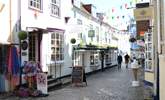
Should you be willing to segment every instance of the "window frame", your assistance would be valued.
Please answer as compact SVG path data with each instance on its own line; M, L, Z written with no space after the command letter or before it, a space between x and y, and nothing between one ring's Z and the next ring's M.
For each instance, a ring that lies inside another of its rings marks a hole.
M55 2L52 2L53 0L50 0L50 14L51 14L51 16L53 16L53 17L58 17L58 18L61 17L61 0L55 0ZM57 9L55 8L53 9L53 6L58 8ZM55 12L59 12L56 15ZM55 3L55 2L57 2ZM53 11L52 11L53 10ZM57 11L58 10L58 11ZM54 12L54 13L53 13Z
M37 2L37 0L29 0L28 3L28 7L31 9L39 11L43 11L43 0L38 0L41 2ZM31 3L32 1L34 5L34 1L35 3L39 3L40 7L39 8L36 6L32 6Z
M63 62L64 60L64 33L62 32L52 32L51 35L51 61L54 62ZM59 56L57 59L57 54ZM53 55L54 57L55 58L52 57ZM54 51L53 49L54 47Z

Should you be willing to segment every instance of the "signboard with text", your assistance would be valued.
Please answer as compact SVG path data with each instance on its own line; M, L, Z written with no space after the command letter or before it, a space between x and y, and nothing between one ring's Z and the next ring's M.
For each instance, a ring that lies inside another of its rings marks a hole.
M37 73L37 90L39 90L43 92L41 93L48 94L48 90L47 79L47 74L43 73Z

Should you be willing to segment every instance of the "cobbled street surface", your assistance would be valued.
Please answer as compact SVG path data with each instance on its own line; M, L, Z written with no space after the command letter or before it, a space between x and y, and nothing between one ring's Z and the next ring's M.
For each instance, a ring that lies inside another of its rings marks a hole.
M100 72L93 74L87 77L88 86L86 87L74 87L71 85L67 85L67 86L62 88L62 89L55 90L51 92L49 92L49 96L47 97L26 98L22 98L11 96L13 97L0 97L0 100L41 100L144 100L143 97L144 97L143 86L142 81L139 87L133 87L132 88L131 83L133 79L133 75L131 69L127 69L124 67L120 70L117 69L117 67L112 67L114 68L107 69L103 72L100 71ZM141 82L143 77L141 73L139 76L141 76L140 78Z

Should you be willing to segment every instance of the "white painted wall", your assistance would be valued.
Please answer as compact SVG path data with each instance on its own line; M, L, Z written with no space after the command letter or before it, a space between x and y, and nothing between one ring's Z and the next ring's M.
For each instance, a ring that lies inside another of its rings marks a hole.
M1 0L0 2L5 5L4 6L3 10L0 12L0 28L1 26L0 31L0 43L5 44L10 42L14 43L18 43L18 39L13 34L16 33L16 28L19 28L17 27L18 23L18 19L19 17L17 9L18 4L18 0L15 0L14 2L11 0L11 7L11 11L10 11L9 7L10 9L9 2L10 0ZM11 25L11 33L10 32L10 23ZM11 34L12 34L12 36L11 38L10 35ZM10 40L12 39L13 41ZM11 14L9 13L11 12Z

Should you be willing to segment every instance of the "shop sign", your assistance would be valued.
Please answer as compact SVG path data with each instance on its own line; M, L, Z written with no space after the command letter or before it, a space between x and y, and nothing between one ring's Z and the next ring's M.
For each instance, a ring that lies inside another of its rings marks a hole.
M21 44L22 50L26 50L28 48L28 44L27 41L23 41Z
M43 92L41 93L48 94L48 90L47 79L47 75L44 73L37 73L37 90L39 90Z
M134 9L134 16L136 20L137 21L144 20L148 20L152 19L154 14L153 15L154 11L153 13L154 10L153 7L148 7L146 8L140 8Z

